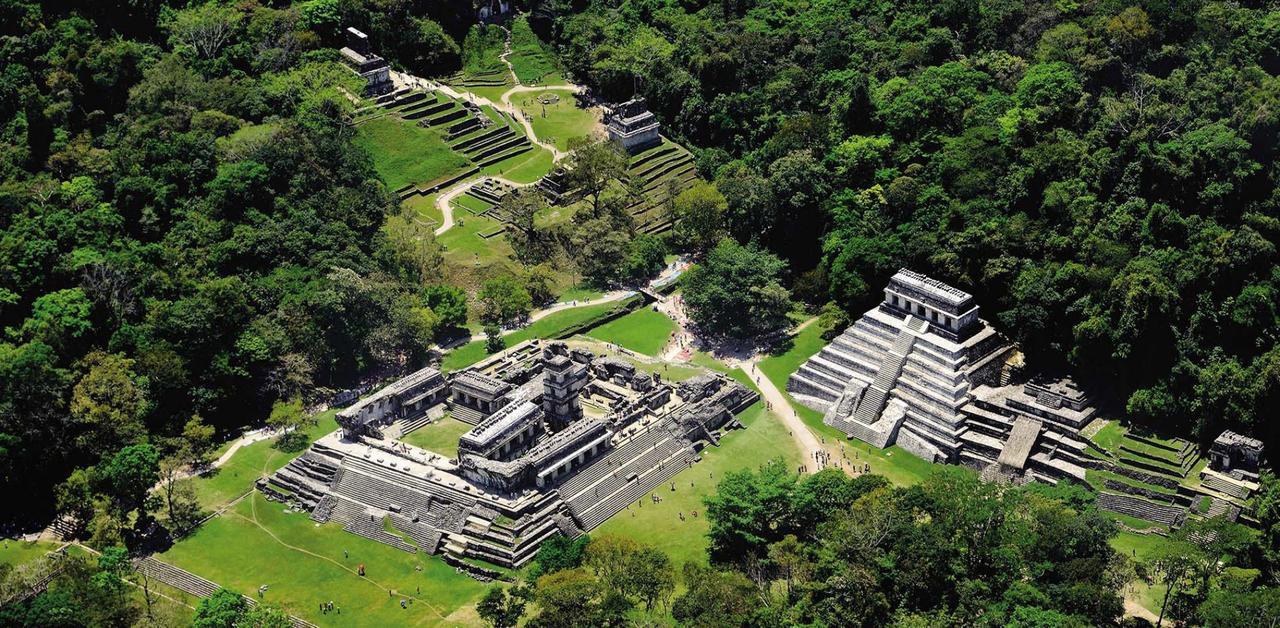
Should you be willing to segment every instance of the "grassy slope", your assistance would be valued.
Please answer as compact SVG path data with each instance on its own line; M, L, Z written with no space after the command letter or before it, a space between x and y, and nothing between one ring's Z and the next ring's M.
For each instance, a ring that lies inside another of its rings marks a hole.
M401 438L403 442L452 458L457 456L458 437L473 427L456 419L447 416L442 419L420 428Z
M555 65L553 56L547 51L544 45L531 30L526 17L522 15L514 20L511 26L512 37L511 42L512 53L508 58L517 77L523 84L554 84L564 82Z
M648 307L644 307L591 330L589 335L600 340L617 344L637 352L652 356L656 356L669 339L671 334L677 327L674 321L665 315Z
M390 189L397 189L409 184L430 182L466 169L470 163L463 156L453 152L443 140L437 130L418 127L415 123L391 117L382 117L358 125L355 143L370 153L376 171Z
M269 585L266 601L278 604L293 614L327 626L408 625L442 625L450 614L477 600L488 587L459 574L439 560L419 554L409 554L343 531L337 524L316 525L305 513L287 513L285 507L254 494L159 557L236 590L252 592L264 584ZM344 612L320 616L319 605L331 600ZM399 608L399 598L412 596L420 599L407 610ZM356 575L359 564L366 565L366 578Z
M443 223L443 215L440 209L435 204L439 194L431 194L426 196L416 195L411 197L402 202L402 206L417 213L421 217L434 222L437 226Z

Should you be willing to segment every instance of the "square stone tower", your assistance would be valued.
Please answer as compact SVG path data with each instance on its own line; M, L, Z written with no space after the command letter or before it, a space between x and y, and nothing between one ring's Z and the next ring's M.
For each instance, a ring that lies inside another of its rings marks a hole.
M570 351L566 343L549 343L543 350L544 378L543 409L547 420L553 430L560 430L582 417L582 410L579 398L580 392L590 379L589 370L591 355L584 351Z

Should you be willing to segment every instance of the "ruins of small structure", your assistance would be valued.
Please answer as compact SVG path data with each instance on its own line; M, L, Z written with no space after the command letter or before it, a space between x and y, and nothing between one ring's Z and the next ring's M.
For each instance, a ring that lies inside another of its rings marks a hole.
M465 370L444 376L429 367L381 390L338 414L342 429L317 441L309 450L257 486L270 497L294 502L318 522L337 521L348 531L411 552L441 553L446 561L483 579L496 575L464 559L479 559L506 567L520 567L532 559L542 541L557 533L573 536L592 529L699 460L702 447L717 443L721 432L741 425L733 417L759 398L756 393L724 375L709 373L675 385L619 359L601 358L561 343L531 340ZM414 448L386 435L400 433L402 424L417 425L446 409L474 427L459 438L457 459Z
M619 143L629 154L633 155L662 142L659 133L660 125L655 115L648 109L644 98L638 96L630 100L610 107L606 117L606 129L609 140Z
M390 74L390 67L387 61L372 51L368 36L354 27L348 27L345 31L347 45L340 50L343 60L351 70L365 80L365 95L370 96L379 96L392 91L393 83Z

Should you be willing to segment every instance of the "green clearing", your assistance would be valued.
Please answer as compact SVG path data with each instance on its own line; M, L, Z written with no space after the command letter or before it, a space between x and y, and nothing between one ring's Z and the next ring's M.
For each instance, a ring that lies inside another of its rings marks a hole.
M503 177L517 183L533 183L551 171L554 165L554 158L550 151L535 145L530 151L504 160L482 169L483 174Z
M593 336L598 327L589 332L592 336L582 335L576 335L568 341L571 347L589 350L598 356L616 358L632 364L640 371L648 373L659 373L664 380L675 382L684 381L705 373L704 368L677 363L643 359L637 358L632 351L617 351L610 345ZM721 363L717 362L715 370L728 373L728 369Z
M599 127L596 112L578 108L570 91L549 89L545 92L521 93L514 103L526 114L538 138L545 142L552 143L560 150L567 151L571 139L592 136ZM544 104L538 100L545 93L550 93L559 97L558 103Z
M445 248L444 256L447 261L454 263L477 265L489 265L510 259L513 251L504 237L498 236L487 240L480 235L494 232L502 227L501 223L488 217L474 215L455 207L454 216L454 226L437 237L437 241Z
M4 539L0 546L0 564L16 566L30 562L58 548L60 544L49 541L27 541L15 539Z
M437 130L419 127L415 123L388 116L367 121L356 127L355 143L371 155L375 170L388 188L395 190L410 184L430 182L464 170L469 166L469 161L464 157L452 151L442 138Z
M526 15L521 15L514 20L511 26L511 54L508 59L517 78L524 84L554 84L563 82L552 55L530 27Z
M554 337L573 327L585 324L610 312L615 308L621 307L624 302L605 303L566 309L551 314L523 328L505 336L506 346L510 347L533 338L549 338ZM446 372L463 368L481 360L488 355L484 349L484 339L479 339L453 350L446 355L442 362L441 369Z
M644 307L590 330L589 335L602 341L609 342L646 355L656 356L666 344L677 327L676 323L663 313L654 311L652 307Z
M459 574L439 560L419 554L410 554L346 532L335 524L316 525L305 513L288 513L285 506L268 501L256 492L158 557L237 591L252 592L265 583L269 588L265 599L296 615L329 626L474 624L474 611L467 607L480 597L488 586ZM331 600L343 611L321 616L318 605ZM406 611L399 607L400 598L417 599ZM356 575L360 564L366 566L366 578Z
M402 202L402 207L412 211L422 218L433 221L437 226L443 223L443 215L440 209L435 204L439 194L431 194L429 195L415 195Z
M252 490L256 480L282 467L302 452L285 452L275 448L275 437L241 447L224 465L204 475L184 481L194 485L198 502L203 510L212 511ZM309 442L338 429L335 418L336 410L329 410L316 416L317 424L307 429L307 437Z
M559 295L558 302L581 301L586 301L596 299L603 296L604 292L598 289L582 285L579 285L568 288Z
M790 465L802 464L804 456L795 446L781 421L758 403L750 407L739 417L747 429L732 431L722 439L719 447L710 446L703 450L701 461L673 478L677 490L671 492L669 483L653 491L664 501L658 504L651 503L648 494L641 498L642 506L632 504L592 532L593 536L616 534L662 548L678 566L686 562L706 563L708 522L702 515L705 509L702 499L712 494L721 478L733 471L754 470L771 458L781 457ZM694 510L700 514L697 518L691 517ZM679 513L686 515L682 522Z
M447 415L442 418L401 437L400 440L408 444L441 454L449 458L457 458L458 437L470 430L472 426Z

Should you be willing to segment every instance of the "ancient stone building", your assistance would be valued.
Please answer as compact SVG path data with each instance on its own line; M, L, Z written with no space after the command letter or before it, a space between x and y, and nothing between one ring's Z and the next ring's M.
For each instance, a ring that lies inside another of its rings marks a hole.
M448 386L443 376L435 369L429 367L420 370L339 411L336 416L337 422L347 433L354 436L367 433L394 420L421 416L428 408L441 402L448 395Z
M466 423L476 424L503 406L507 400L504 396L514 387L510 383L473 371L463 371L452 376L450 383L453 416Z
M660 143L659 129L660 125L653 113L648 110L645 100L641 97L636 97L631 100L612 107L606 118L606 130L610 140L620 143L629 154L635 154Z
M588 370L591 360L591 355L583 351L570 351L565 343L548 343L543 350L543 376L544 390L542 399L544 411L548 422L553 430L560 430L582 417L582 410L579 398L580 392L590 379Z
M889 281L884 300L804 365L789 379L788 388L800 402L825 412L825 421L851 435L882 448L895 443L928 460L955 461L962 446L961 435L965 429L961 408L969 402L971 388L998 372L1010 347L979 315L972 295L903 268Z
M636 369L633 364L569 348L564 344L529 341L446 378L428 368L379 391L339 416L345 428L327 436L257 486L266 494L310 511L314 521L339 523L346 530L405 551L441 554L447 563L485 580L498 574L475 564L476 559L515 569L531 561L542 541L556 534L575 536L594 528L694 464L702 448L718 443L723 431L741 426L733 417L759 398L755 392L722 375L710 373L676 385ZM449 410L458 418L469 418L474 427L459 438L456 458L411 446L400 440L401 435L430 421L431 414L381 430L369 428L402 418L401 409L431 400L441 403L452 390Z
M1262 441L1227 430L1223 432L1214 440L1209 451L1210 466L1213 470L1221 473L1242 472L1242 476L1255 480L1263 457L1264 446Z
M340 50L343 60L355 73L363 78L366 84L365 91L366 96L378 96L391 92L393 88L393 83L390 76L390 67L387 61L373 52L367 35L353 27L348 27L345 32L348 45Z

